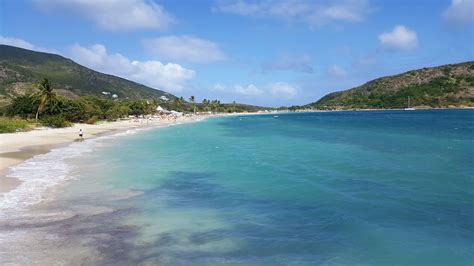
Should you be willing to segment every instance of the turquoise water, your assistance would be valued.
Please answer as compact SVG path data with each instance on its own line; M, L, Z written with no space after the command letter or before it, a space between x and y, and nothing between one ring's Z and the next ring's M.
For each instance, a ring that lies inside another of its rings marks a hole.
M131 136L104 140L103 147L76 163L82 166L74 173L81 177L63 193L72 201L113 207L116 217L95 221L97 225L105 225L111 237L96 243L103 263L148 263L164 265L313 265L317 264L338 265L354 264L373 265L474 265L474 142L474 110L433 110L429 111L389 111L310 113L228 117L208 120L204 122L141 132ZM104 229L96 231L91 229L90 234L104 234Z

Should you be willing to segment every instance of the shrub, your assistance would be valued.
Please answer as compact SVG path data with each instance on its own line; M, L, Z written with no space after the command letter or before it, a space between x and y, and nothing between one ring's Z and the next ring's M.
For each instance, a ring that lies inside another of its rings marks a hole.
M95 116L92 117L86 120L86 123L89 124L96 124L97 120L97 117Z
M8 116L12 117L14 116L18 116L22 118L32 118L34 117L38 107L38 100L31 96L20 96L15 98L14 98L11 104L6 108L5 112Z
M85 107L83 102L75 100L67 99L61 99L61 113L67 121L78 122L85 119L86 118L85 111Z
M30 129L34 127L34 123L29 122L26 120L7 118L0 118L0 133L11 133L21 131L25 131Z
M54 116L50 116L44 117L41 121L42 125L51 127L56 128L68 127L72 125L71 122L67 121L62 115L58 115Z

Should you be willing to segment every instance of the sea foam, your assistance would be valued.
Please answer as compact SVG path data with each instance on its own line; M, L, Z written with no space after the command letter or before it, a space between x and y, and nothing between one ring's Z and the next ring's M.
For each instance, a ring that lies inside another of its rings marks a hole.
M134 129L112 135L102 136L97 138L85 140L81 142L76 142L64 147L53 149L48 153L37 155L29 159L18 165L11 167L7 177L12 177L23 181L17 188L2 195L0 193L0 215L13 211L24 210L30 206L41 202L47 199L48 192L67 180L75 178L70 171L75 167L67 161L93 151L102 145L103 140L137 133L138 129Z

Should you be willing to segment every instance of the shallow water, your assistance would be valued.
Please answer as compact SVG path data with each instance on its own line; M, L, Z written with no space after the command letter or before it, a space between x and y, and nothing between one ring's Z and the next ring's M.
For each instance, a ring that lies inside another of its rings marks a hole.
M79 156L64 158L61 173L67 181L50 193L50 199L25 216L0 223L0 231L26 235L57 249L51 258L71 262L64 254L78 253L73 262L105 264L214 265L226 264L265 265L361 264L366 265L472 265L474 261L474 167L474 112L470 110L433 110L429 111L387 111L314 113L224 117L199 123L146 131L124 137L112 137L98 140ZM39 263L45 258L37 255Z

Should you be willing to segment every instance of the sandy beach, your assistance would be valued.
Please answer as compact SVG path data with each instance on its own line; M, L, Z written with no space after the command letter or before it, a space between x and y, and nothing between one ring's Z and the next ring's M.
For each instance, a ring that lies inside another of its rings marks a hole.
M84 133L83 139L88 139L107 134L111 134L136 128L161 127L181 123L186 123L200 121L211 116L184 116L173 120L158 119L150 120L145 119L125 120L114 122L110 122L93 125L87 124L74 124L73 126L65 128L37 128L31 131L14 133L0 134L0 193L5 193L12 190L22 183L20 180L6 176L9 168L37 155L47 153L53 148L69 144L76 141L82 141L78 134L81 128Z

